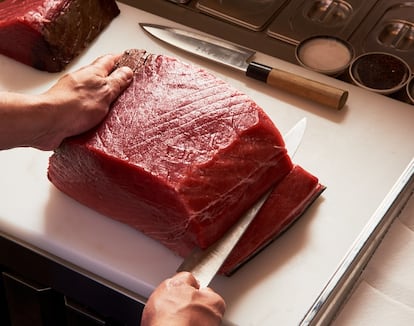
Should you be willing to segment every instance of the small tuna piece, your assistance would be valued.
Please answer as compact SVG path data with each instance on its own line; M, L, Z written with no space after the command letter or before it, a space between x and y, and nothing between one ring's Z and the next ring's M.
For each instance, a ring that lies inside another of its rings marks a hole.
M55 72L63 70L65 66L97 37L100 33L120 12L115 0L2 0L0 4L0 53L40 70Z

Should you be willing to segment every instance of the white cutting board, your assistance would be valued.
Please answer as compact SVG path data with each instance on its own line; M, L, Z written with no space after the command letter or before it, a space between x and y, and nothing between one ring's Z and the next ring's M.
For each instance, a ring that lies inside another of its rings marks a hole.
M253 80L249 80L238 73L191 56L155 41L138 29L138 22L173 23L119 3L121 13L92 45L68 67L67 72L88 63L98 56L108 52L120 52L129 48L144 48L151 52L171 55L204 67L250 95L270 115L283 134L302 117L308 117L308 128L295 158L296 162L318 177L327 189L306 214L281 237L230 278L218 277L211 284L227 301L226 319L233 323L243 325L296 325L303 317L363 227L414 155L414 107L372 94L347 84L305 70L301 68L264 55L257 56L266 63L351 90L348 105L344 110L337 112L274 90ZM103 216L77 203L54 188L46 178L48 153L26 148L0 152L0 231L51 253L107 280L146 297L160 281L173 274L181 259L139 232ZM0 55L0 90L40 93L47 88L62 74L50 74L37 71Z

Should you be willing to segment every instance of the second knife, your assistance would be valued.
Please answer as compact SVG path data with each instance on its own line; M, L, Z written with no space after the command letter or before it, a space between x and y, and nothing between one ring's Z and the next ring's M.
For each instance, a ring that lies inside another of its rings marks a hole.
M259 63L251 61L255 52L249 49L222 41L218 39L175 28L158 25L141 23L140 26L147 32L158 39L176 47L191 53L245 72L246 76L266 83L277 88L338 110L342 109L346 102L348 97L347 91L294 74Z

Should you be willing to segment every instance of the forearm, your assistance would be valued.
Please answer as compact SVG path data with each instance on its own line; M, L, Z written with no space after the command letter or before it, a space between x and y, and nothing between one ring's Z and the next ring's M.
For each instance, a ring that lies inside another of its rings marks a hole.
M53 111L47 103L44 95L27 95L5 92L0 93L0 150L16 147L33 147L41 149L50 149L54 147L59 138L54 129L54 123L55 115Z

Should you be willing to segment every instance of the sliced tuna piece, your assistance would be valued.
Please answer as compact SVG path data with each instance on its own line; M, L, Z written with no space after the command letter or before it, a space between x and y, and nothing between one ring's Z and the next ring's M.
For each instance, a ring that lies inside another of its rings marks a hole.
M115 0L22 0L18 1L12 0L2 0L0 4L0 53L38 69L53 72L59 72L94 39L120 12Z
M249 227L244 234L235 248L231 253L220 270L221 274L231 274L244 263L269 244L298 219L320 194L326 188L320 184L317 178L296 164L291 172L281 181L277 184L267 200L262 207Z
M136 228L182 256L186 255L195 247L206 248L220 238L224 233L270 186L282 182L280 190L282 196L290 196L289 186L282 186L288 183L300 188L301 177L306 173L291 173L293 166L284 146L283 139L273 123L260 107L244 94L204 70L165 56L148 54L144 51L132 50L125 54L118 65L129 65L135 72L133 82L117 100L103 123L91 132L66 140L50 159L48 175L53 184L74 199L103 214ZM300 215L309 202L285 198L285 211L292 206L292 214L283 213L274 226L270 226L270 213L263 218L269 231L261 244L243 247L243 255L236 254L225 270L231 270L253 254L279 232L283 223L288 224ZM314 190L306 186L303 190L303 195L315 196ZM278 214L272 206L267 209ZM253 236L254 243L259 240Z

